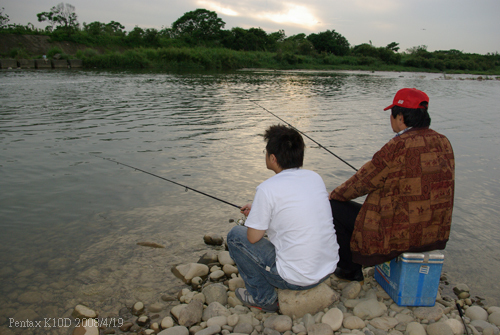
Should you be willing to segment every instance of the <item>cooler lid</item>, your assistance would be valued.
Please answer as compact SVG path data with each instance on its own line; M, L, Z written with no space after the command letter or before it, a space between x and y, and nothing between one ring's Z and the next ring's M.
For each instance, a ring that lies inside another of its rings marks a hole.
M444 256L440 251L436 250L435 251L416 253L406 252L400 255L399 257L403 262L410 263L434 263L438 264L444 262Z

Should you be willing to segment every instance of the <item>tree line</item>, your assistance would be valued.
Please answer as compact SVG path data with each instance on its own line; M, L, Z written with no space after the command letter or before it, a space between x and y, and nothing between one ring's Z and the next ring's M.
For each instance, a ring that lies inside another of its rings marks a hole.
M463 70L482 71L495 70L500 64L500 57L499 53L483 55L469 54L456 50L428 52L426 46L417 46L400 53L398 43L392 42L382 47L376 47L369 43L351 46L346 38L333 29L307 35L303 33L286 37L284 30L268 33L260 28L251 28L247 29L236 27L229 30L224 29L225 23L215 12L204 9L198 9L186 13L174 22L170 27L160 29L135 27L129 32L125 31L125 27L118 22L112 21L108 23L96 22L79 24L74 5L60 3L48 11L37 14L38 21L48 23L45 29L37 29L30 23L25 26L17 24L9 24L9 17L0 10L0 33L27 34L42 34L49 35L53 41L70 41L94 47L154 48L223 48L238 51L252 51L276 53L277 57L291 64L300 63L306 57L315 57L326 65L340 62L331 57L341 57L344 64L371 66L379 64L431 69L440 71L453 70Z

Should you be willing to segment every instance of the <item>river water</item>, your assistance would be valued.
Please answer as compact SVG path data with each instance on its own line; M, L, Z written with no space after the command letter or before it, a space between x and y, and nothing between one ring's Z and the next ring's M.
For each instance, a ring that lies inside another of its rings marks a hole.
M161 294L175 292L183 285L169 272L173 264L195 262L207 249L202 237L209 232L226 234L241 215L236 208L143 173L93 156L106 157L151 172L240 206L252 200L256 185L273 175L265 167L261 134L267 127L280 121L257 104L276 114L357 168L393 136L388 113L382 109L390 104L396 91L403 87L415 87L429 93L432 128L446 135L453 145L456 158L456 196L451 235L445 254L444 270L452 283L466 283L474 294L500 304L500 222L499 189L500 139L498 133L500 80L474 80L478 76L410 73L244 71L235 73L201 74L175 74L146 72L48 71L0 71L0 325L8 327L10 319L58 318L68 316L76 304L83 303L106 314L116 313L121 306L140 300L149 303L159 301ZM323 177L329 191L352 175L352 169L306 138L307 147L304 168L315 170ZM136 245L144 241L163 244L164 250Z

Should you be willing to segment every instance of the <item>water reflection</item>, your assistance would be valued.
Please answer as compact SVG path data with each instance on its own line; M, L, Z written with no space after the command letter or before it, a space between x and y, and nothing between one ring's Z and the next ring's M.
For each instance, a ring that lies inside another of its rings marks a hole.
M105 313L113 313L122 305L136 298L153 303L160 293L177 289L181 284L169 273L171 264L194 261L207 248L201 240L205 232L213 231L225 234L231 227L227 219L238 219L240 214L231 207L136 171L106 162L90 155L99 154L155 173L236 204L251 202L256 185L273 174L264 169L262 132L270 125L280 122L252 101L273 112L358 168L392 137L387 112L382 111L400 87L416 87L430 94L432 127L450 138L456 154L457 194L451 235L444 266L455 282L462 281L470 285L474 292L499 299L500 262L496 250L499 245L498 164L500 155L496 109L500 83L441 79L441 75L378 73L268 72L217 74L124 73L84 71L58 72L0 71L0 157L0 226L3 232L0 238L0 323L16 313L35 313L39 316L64 316L76 303L85 302ZM331 190L353 174L353 170L307 139L305 168L316 170L323 178ZM168 247L154 250L136 246L139 240L153 240Z

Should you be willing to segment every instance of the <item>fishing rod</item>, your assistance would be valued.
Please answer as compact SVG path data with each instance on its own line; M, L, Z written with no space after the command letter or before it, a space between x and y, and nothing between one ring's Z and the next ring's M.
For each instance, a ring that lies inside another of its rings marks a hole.
M241 209L241 207L216 197L200 191L179 183L152 173L133 166L122 163L112 159L103 157L96 155L91 155L93 156L124 166L128 167L135 170L142 172L161 179L172 183L185 188L187 192L187 190L191 190L198 193L219 201L234 207Z
M250 99L247 99L252 102L259 107L263 109L283 122L300 133L301 134L313 142L321 147L347 165L356 171L358 171L355 167L350 164L334 153L310 137L281 118L264 107L260 105L256 102Z

